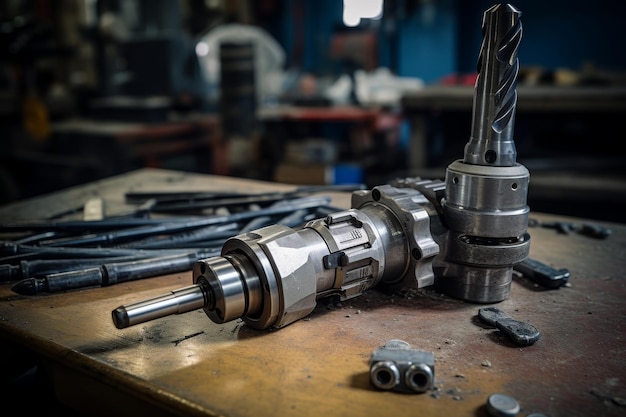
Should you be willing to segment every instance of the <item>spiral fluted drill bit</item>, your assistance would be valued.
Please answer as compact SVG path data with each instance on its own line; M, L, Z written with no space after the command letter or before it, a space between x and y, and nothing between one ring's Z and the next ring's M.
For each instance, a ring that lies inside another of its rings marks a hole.
M522 34L522 28L520 20L521 12L509 4L498 4L493 6L484 13L482 28L483 40L478 61L478 76L475 88L472 125L472 135L465 149L464 163L494 166L514 166L516 159L516 151L513 139L514 118L517 101L516 85L519 69L519 62L517 54Z
M444 217L450 232L446 235L444 268L438 283L443 292L469 301L489 303L501 301L509 296L513 265L525 259L528 255L530 240L527 230L529 209L526 203L529 178L528 169L517 163L514 139L514 120L517 98L516 88L519 65L517 54L522 35L521 12L509 4L496 4L484 12L482 28L483 40L478 61L479 74L475 85L471 137L465 148L464 159L453 162L446 170L446 195L443 202Z

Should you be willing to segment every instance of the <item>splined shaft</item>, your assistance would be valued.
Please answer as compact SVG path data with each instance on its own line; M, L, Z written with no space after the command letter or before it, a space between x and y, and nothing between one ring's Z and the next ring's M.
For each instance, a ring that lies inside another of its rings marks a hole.
M520 20L521 12L509 4L497 4L485 11L482 24L483 40L478 61L478 76L475 87L471 138L465 148L464 163L491 166L513 166L516 161L516 151L513 138L514 120L517 99L516 86L519 69L519 62L517 54L522 35L522 28Z

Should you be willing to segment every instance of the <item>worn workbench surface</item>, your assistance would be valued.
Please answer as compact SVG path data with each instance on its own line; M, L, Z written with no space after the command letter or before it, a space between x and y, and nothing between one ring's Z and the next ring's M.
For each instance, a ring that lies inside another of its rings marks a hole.
M0 284L0 338L38 355L52 378L58 398L89 415L275 416L482 416L488 395L499 392L514 396L521 403L520 417L536 411L554 417L626 415L626 295L624 271L626 255L626 226L608 223L614 233L603 241L577 234L563 235L546 228L531 228L531 257L557 267L571 269L570 287L544 291L516 277L508 300L496 305L515 318L533 323L542 333L537 344L522 348L512 345L498 331L480 326L476 316L479 306L421 290L387 293L374 290L340 305L320 303L309 317L277 331L251 330L239 320L221 325L213 324L202 311L167 317L118 331L111 322L112 309L191 284L191 272L108 286L39 296L21 296L11 292L11 284ZM108 215L124 208L123 193L130 190L286 190L291 187L243 180L147 169L84 186L0 208L0 220L36 219L81 203L95 195L103 196ZM369 354L390 339L403 339L416 348L435 353L435 391L416 395L377 391L368 383ZM531 217L545 220L559 218L531 212ZM339 197L336 201L347 208L350 199ZM561 219L579 222L583 219Z

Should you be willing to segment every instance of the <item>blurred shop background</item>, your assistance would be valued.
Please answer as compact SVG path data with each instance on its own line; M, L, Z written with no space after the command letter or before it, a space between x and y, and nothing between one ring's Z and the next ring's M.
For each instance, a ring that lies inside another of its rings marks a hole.
M141 168L152 167L307 185L363 183L370 187L401 177L443 178L447 164L461 157L471 129L472 94L481 39L481 16L493 1L425 0L3 0L0 5L0 205ZM531 172L529 204L533 210L622 222L626 207L626 158L623 150L626 107L625 1L559 1L520 0L512 4L522 11L523 36L519 53L518 103L515 130L518 158Z

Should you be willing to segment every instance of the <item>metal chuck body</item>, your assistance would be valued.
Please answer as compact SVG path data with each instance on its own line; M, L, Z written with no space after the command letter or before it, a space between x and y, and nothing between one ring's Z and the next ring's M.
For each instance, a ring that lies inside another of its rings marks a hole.
M443 210L448 230L445 251L445 268L436 283L439 290L451 296L478 303L491 303L501 301L509 297L513 266L527 258L530 247L530 237L527 231L529 208L526 204L526 198L529 176L528 170L522 164L509 167L489 167L467 164L461 161L456 161L449 166L446 175L446 196L443 202Z

